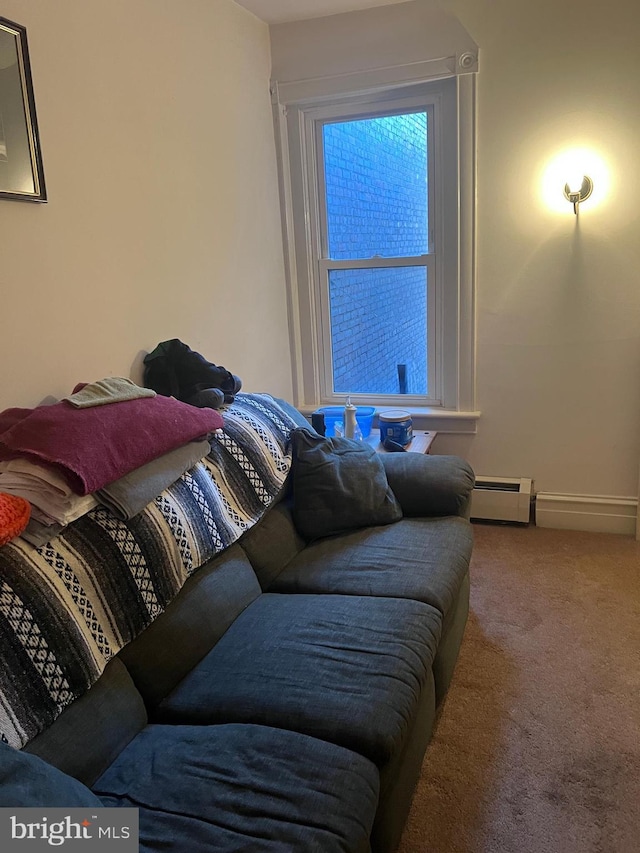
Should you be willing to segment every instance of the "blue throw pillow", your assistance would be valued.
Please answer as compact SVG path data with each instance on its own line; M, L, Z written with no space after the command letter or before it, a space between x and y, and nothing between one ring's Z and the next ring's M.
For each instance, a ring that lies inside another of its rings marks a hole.
M63 808L84 807L102 807L101 801L84 784L54 767L36 756L13 748L0 741L0 807L59 807Z
M310 540L368 526L389 524L402 519L402 510L388 483L384 467L377 452L368 443L342 438L324 438L303 428L291 432L292 448L293 521L301 535Z

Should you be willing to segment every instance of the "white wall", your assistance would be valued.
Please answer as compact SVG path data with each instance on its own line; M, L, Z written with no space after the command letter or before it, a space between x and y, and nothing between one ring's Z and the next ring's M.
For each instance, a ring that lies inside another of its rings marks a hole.
M636 0L565 0L443 0L443 6L456 14L480 46L478 201L478 404L483 413L475 438L441 441L438 450L461 449L481 474L534 477L536 490L593 495L637 495L640 451L640 213L639 103L640 55L636 46L640 17ZM577 219L559 195L560 210L552 209L539 198L545 167L558 151L574 146L591 148L603 158L610 177L607 195L597 204L585 203Z
M405 64L455 55L456 51L471 50L476 46L454 15L440 8L437 0L417 0L410 2L314 19L274 25L270 28L272 51L272 77L280 82L287 82Z
M61 397L77 382L118 374L140 379L140 356L162 340L177 336L211 360L241 375L246 390L265 390L291 397L291 377L273 129L269 94L270 54L268 27L228 0L4 0L0 14L27 27L49 202L44 205L0 200L0 361L3 366L0 388L0 408L16 405L31 406L50 393Z
M482 413L476 436L437 436L435 452L464 454L482 476L532 476L536 490L588 495L637 495L640 451L640 231L639 227L640 165L637 141L640 137L638 24L637 0L534 0L442 0L437 25L433 27L435 0L418 0L414 3L271 27L274 77L289 80L418 60L460 47L461 31L445 13L454 14L480 49L479 98L477 360L477 404ZM597 175L593 201L585 203L577 220L559 185L554 210L540 196L547 163L566 146L590 146L604 159L610 180L605 198Z
M46 206L0 200L0 406L33 405L48 394L63 395L77 382L112 374L139 376L139 353L174 335L242 376L249 390L269 390L290 397L291 385L272 123L267 89L270 67L267 27L227 0L4 0L1 15L27 25L49 198ZM637 199L640 195L637 0L535 0L442 0L480 46L479 108L478 404L483 413L475 436L437 438L436 452L462 452L482 475L533 476L537 490L596 495L636 495L640 452L640 231ZM578 222L568 206L560 213L541 204L539 188L547 159L568 143L591 145L605 158L611 179L608 197L597 206L585 204ZM369 11L383 16L384 29L369 33L369 62L379 65L394 58L380 53L389 35L388 13L405 14L413 2ZM423 35L406 39L408 57Z

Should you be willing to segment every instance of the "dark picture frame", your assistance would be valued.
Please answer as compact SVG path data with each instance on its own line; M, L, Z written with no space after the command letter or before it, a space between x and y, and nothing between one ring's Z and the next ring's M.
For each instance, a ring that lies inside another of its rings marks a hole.
M0 199L46 202L47 198L37 122L26 31L26 27L0 17Z

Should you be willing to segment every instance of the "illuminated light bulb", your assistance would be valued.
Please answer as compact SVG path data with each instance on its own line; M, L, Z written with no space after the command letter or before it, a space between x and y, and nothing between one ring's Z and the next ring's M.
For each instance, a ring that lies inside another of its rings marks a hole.
M568 172L566 183L569 188L571 193L579 193L582 187L584 178L584 172L575 170L569 173Z
M559 213L567 213L567 199L571 204L584 202L589 197L589 210L597 208L610 193L612 183L608 164L598 152L589 148L572 147L559 151L549 159L542 172L540 186L540 199L546 207Z

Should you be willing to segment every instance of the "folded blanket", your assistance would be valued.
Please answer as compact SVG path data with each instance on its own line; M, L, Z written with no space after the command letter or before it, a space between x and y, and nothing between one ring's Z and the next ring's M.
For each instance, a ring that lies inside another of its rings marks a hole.
M99 500L113 511L116 516L124 520L131 519L210 452L210 444L206 439L198 442L191 442L164 455L138 468L116 481L99 490L96 495Z
M27 527L21 532L20 537L36 547L39 547L49 542L65 529L67 525L62 525L57 523L49 524L45 524L32 517L29 520Z
M33 409L8 409L0 414L0 461L22 457L50 467L60 473L76 494L86 495L99 489L152 460L197 438L201 438L222 427L223 420L219 412L211 409L200 409L158 394L156 397L118 402L110 405L77 409L65 401Z
M54 471L25 459L18 458L0 463L0 490L23 498L29 501L33 508L31 515L46 524L56 523L65 526L97 506L97 501L92 495L82 496L75 494L63 478Z
M90 407L146 397L156 397L156 392L151 389L142 388L134 383L129 379L122 377L108 377L92 383L81 383L75 387L72 395L62 398L77 408Z

